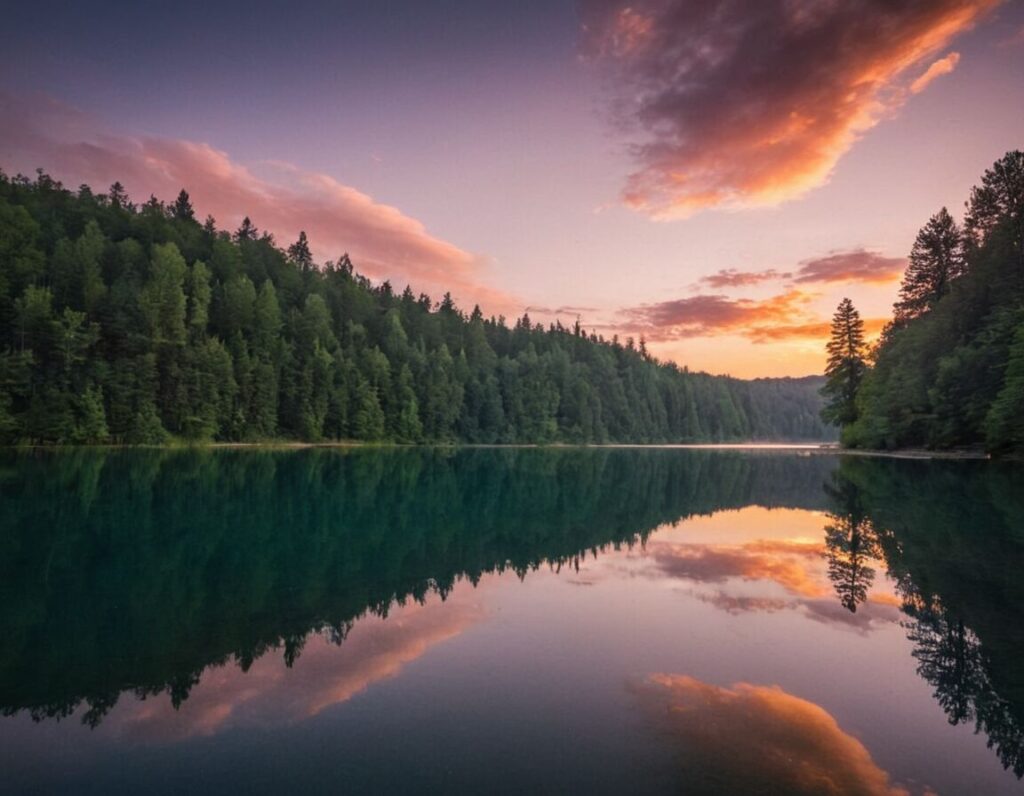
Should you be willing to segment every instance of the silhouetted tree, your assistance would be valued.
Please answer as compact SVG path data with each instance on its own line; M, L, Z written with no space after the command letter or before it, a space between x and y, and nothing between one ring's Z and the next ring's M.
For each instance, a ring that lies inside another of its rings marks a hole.
M822 410L822 416L826 421L839 425L847 425L857 419L856 395L867 369L863 322L850 299L845 297L840 303L833 317L830 339L827 345L826 385L821 389L827 403Z
M949 292L952 281L962 275L963 265L961 234L955 222L946 209L942 209L931 217L925 227L920 230L914 243L900 289L899 299L894 308L895 320L898 326L924 313Z

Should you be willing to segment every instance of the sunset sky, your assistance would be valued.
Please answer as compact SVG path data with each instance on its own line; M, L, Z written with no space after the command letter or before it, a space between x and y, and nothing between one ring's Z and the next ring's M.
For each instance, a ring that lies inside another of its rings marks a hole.
M135 201L189 190L199 215L213 214L221 228L234 229L245 214L286 245L304 228L320 261L349 252L360 272L439 297L448 288L465 309L478 301L486 313L580 322L605 334L645 336L653 352L693 368L747 377L821 373L827 322L838 299L850 295L874 332L888 315L915 231L944 204L959 218L971 185L1004 151L1024 147L1024 3L993 0L751 0L713 3L696 0L523 0L511 4L477 0L238 3L38 2L6 8L0 63L0 168L10 174L44 168L71 188L122 181Z

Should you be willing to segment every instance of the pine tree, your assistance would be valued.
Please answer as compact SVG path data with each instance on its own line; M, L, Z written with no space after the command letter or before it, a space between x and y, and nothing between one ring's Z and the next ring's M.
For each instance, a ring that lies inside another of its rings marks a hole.
M118 180L109 187L108 197L111 205L115 208L129 211L133 211L134 207L131 203L124 187Z
M257 239L259 235L258 230L247 215L243 220L241 225L235 233L235 240L239 242L246 241L253 241Z
M964 264L961 233L957 225L944 206L940 211L931 217L927 223L918 233L910 255L908 267L904 275L898 302L894 306L895 324L899 326L929 310L938 300L948 293L952 282L963 274Z
M172 207L172 213L175 219L186 221L190 221L194 220L194 210L190 201L190 197L186 190L182 189L179 193Z
M305 231L300 231L298 240L288 248L287 253L291 260L304 272L309 272L313 267L313 256L309 246L307 236Z
M1009 224L1011 237L1018 256L1018 266L1024 268L1024 151L1016 150L1008 153L985 172L982 178L982 185L974 187L966 209L965 228L969 239L975 247L983 244L1001 223Z
M844 298L840 303L833 317L830 340L827 345L826 383L821 392L827 402L821 413L822 418L827 422L842 426L848 425L857 419L856 394L866 372L866 348L864 338L864 325L850 298Z

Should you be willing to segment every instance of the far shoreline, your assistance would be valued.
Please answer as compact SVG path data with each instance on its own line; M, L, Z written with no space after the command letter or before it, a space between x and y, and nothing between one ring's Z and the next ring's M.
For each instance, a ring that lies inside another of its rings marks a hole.
M758 442L714 443L426 443L369 442L350 440L311 442L292 440L246 442L184 442L156 445L109 444L83 445L4 445L0 449L9 450L30 450L69 451L86 449L191 451L214 450L282 450L375 448L384 449L407 448L486 449L622 449L792 452L807 454L922 460L966 460L983 461L1000 459L980 450L932 450L915 448L888 450L843 448L838 443L824 442Z

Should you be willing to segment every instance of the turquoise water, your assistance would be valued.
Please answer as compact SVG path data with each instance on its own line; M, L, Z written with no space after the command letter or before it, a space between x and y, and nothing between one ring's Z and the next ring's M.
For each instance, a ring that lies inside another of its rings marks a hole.
M1024 763L1024 468L993 463L878 460L794 451L631 449L398 449L394 450L77 451L0 453L0 789L6 792L687 793L1020 793Z

